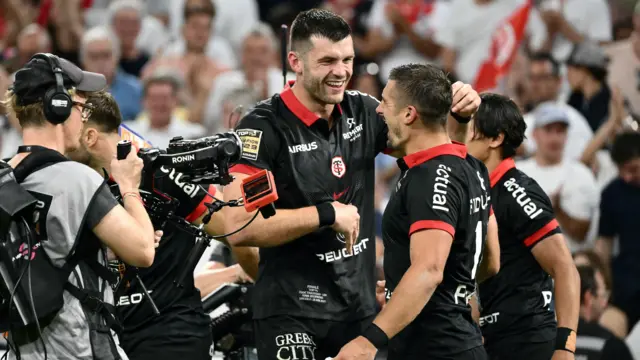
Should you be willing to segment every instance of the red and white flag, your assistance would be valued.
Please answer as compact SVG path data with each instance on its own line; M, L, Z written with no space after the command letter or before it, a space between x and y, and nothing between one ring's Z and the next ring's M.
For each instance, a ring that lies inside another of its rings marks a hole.
M479 93L497 88L500 79L508 73L516 53L524 37L526 27L532 5L530 0L526 0L526 2L515 10L509 17L505 18L501 25L494 31L491 42L490 55L480 67L474 82L474 89Z

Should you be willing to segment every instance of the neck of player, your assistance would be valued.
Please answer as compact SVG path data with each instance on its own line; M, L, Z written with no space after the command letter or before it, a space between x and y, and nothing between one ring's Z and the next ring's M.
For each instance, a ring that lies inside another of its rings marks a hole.
M406 156L407 155L430 149L437 146L445 144L450 144L451 140L446 131L435 132L427 131L416 131L417 129L411 132L411 135L404 145L402 150Z
M491 149L488 157L484 161L485 166L486 166L489 173L490 174L493 172L504 159L502 157L499 149Z
M320 117L328 120L330 125L332 124L333 120L331 116L335 106L334 104L328 104L320 103L311 96L304 88L301 83L299 86L297 82L293 85L292 90L297 99L309 110Z
M34 128L28 127L23 129L23 144L27 146L30 145L34 145L45 147L60 152L61 154L65 154L65 146L63 129L62 125L58 126L50 126Z

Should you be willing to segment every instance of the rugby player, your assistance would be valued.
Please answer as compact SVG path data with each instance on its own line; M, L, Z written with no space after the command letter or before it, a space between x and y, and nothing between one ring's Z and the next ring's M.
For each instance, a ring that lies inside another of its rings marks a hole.
M479 285L479 296L481 307L480 323L490 359L515 359L548 360L573 359L580 304L580 281L578 273L554 215L550 200L535 181L516 168L513 157L524 138L526 125L516 104L508 98L497 94L485 93L481 95L482 105L474 116L467 134L467 145L470 154L483 161L490 172L491 199L497 220L501 255L500 273ZM555 314L551 306L555 299ZM453 124L461 129L464 125ZM463 128L458 134L465 133Z
M258 216L254 222L241 232L228 238L233 245L260 247L260 267L255 286L253 310L258 356L265 359L306 357L320 359L336 354L342 346L355 337L368 325L377 310L375 294L374 163L375 156L386 149L388 128L376 111L379 102L371 96L354 91L344 91L353 71L354 49L349 25L340 17L326 10L313 9L299 14L291 26L291 50L288 54L289 63L297 78L280 93L260 103L241 120L236 130L243 141L243 159L230 170L237 180L224 188L225 198L238 198L241 194L240 181L263 168L273 173L279 196L276 214L268 219ZM479 97L471 87L458 83L454 88L458 100L451 110L462 116L470 116L479 104ZM227 231L243 225L254 215L241 209L223 209Z
M168 222L159 244L153 264L148 269L139 269L139 275L158 308L161 315L155 315L152 307L144 296L140 283L134 280L123 294L116 300L117 312L124 328L120 338L121 345L131 359L176 359L181 357L208 360L211 341L210 320L202 307L200 291L195 287L193 278L185 279L184 289L178 288L173 282L181 271L194 244L194 235ZM122 119L118 106L113 97L104 91L90 94L87 100L91 110L83 127L78 150L67 154L72 159L86 164L100 173L105 169L109 172L111 159L115 157L117 144L120 139L118 132ZM161 167L154 176L154 185L156 189L177 199L179 203L176 214L195 224L199 224L206 213L205 202L211 202L214 195L220 197L213 185L207 189L180 181L182 174L172 169ZM234 248L234 255L250 272L257 267L257 253L251 248ZM218 211L204 229L213 236L223 234L223 218Z
M468 155L464 144L451 142L446 130L447 117L452 103L451 85L445 73L435 66L410 64L392 69L377 110L384 118L389 128L389 145L404 156L397 162L402 172L383 215L383 239L385 247L384 273L389 301L370 326L357 338L342 348L336 359L373 359L377 350L389 341L388 356L389 360L434 359L486 359L480 331L471 316L468 298L475 288L475 280L486 239L490 214L489 177L486 167L478 160Z

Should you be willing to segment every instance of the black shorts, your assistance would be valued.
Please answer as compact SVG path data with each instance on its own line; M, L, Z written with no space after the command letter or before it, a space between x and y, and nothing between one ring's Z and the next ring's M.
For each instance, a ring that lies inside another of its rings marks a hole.
M555 340L551 340L546 342L534 343L495 343L486 349L490 360L550 360L552 357L555 350Z
M133 344L123 348L130 360L211 360L211 356L210 352L212 343L211 335L202 337L190 336L171 337L159 333L157 337L148 337L132 346Z
M477 347L473 348L454 355L443 358L436 357L430 356L427 358L430 360L488 360L487 354L485 350L481 345ZM407 353L405 352L401 353L393 351L389 351L387 358L387 360L421 360L425 359L425 353Z
M323 360L328 357L335 357L344 345L361 334L365 327L372 323L373 317L353 322L343 322L295 317L283 315L271 317L254 321L255 339L259 360L296 359L316 359Z

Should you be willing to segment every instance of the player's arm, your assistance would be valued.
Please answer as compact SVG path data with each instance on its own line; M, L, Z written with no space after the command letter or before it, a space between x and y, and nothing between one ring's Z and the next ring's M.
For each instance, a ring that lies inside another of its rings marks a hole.
M524 238L523 245L529 248L538 263L554 280L555 309L557 316L558 336L571 330L574 337L578 322L580 303L580 282L579 275L553 212L551 202L544 192L536 183L531 181L521 183L530 199L529 208L534 205L539 212L535 212L530 215L526 213L523 207L519 205L513 197L507 196L509 209L513 220L514 234L521 234ZM568 342L568 345L575 346L575 343Z
M447 175L443 170L444 165L435 162L426 167L413 168L405 192L406 210L409 217L410 227L410 253L411 265L395 289L391 298L373 323L386 334L388 338L392 338L414 320L430 299L436 288L442 281L445 264L449 255L461 206L462 193L456 179L449 173L449 188L446 195L446 210L433 205L433 194L428 191L433 191L436 177Z
M246 279L246 276L241 266L237 265L234 265L220 269L207 269L197 273L194 278L195 283L195 287L199 289L202 297L206 296L221 286L226 283L236 283Z
M493 212L489 218L487 233L487 239L484 247L482 260L480 264L476 278L477 282L481 283L490 277L495 275L499 272L500 266L500 248L498 234L498 226L495 215Z

